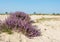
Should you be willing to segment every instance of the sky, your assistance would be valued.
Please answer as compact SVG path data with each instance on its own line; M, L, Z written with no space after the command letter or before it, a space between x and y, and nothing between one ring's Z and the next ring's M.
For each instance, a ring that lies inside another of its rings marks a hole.
M34 13L32 12L41 13L60 13L60 0L0 0L0 13L9 12L21 11L27 13Z

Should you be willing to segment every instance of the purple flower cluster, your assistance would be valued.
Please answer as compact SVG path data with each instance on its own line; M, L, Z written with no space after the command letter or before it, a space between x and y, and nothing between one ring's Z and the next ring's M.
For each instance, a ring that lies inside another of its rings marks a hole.
M16 29L24 34L25 36L30 37L35 37L40 35L40 32L32 26L31 21L29 15L25 14L27 13L21 12L16 12L14 13L10 13L10 16L6 19L5 23L8 27L8 29L15 30Z
M0 21L0 32L1 30L1 19Z
M28 15L23 12L14 12L16 13L12 13L11 12L10 17L7 18L5 24L6 22L6 26L7 25L12 29L16 27L17 28L22 28L25 24L30 22L30 17Z

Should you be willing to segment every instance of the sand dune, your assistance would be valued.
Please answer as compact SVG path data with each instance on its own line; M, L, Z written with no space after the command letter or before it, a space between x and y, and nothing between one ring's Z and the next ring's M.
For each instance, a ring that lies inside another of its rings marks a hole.
M30 39L24 36L23 34L14 32L14 33L10 35L5 33L0 34L0 42L60 42L60 16L59 15L55 16L57 15L34 15L30 16L32 21L33 20L36 22L32 25L36 25L38 30L39 28L41 32L41 36L33 38L34 39ZM0 20L4 21L5 19L6 17L7 19L8 15L0 15ZM38 20L38 21L37 22L37 20Z

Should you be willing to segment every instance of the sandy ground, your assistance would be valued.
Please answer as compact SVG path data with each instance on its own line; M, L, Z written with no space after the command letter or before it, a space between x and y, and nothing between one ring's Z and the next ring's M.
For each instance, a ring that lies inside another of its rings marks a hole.
M55 16L57 15L53 16L55 15L34 15L30 16L32 21L33 20L36 22L32 24L37 26L37 30L38 28L41 32L41 36L33 38L34 39L30 39L24 36L23 34L14 32L14 33L10 35L5 33L0 34L0 42L60 42L60 16L59 15ZM0 15L0 18L3 22L5 19L6 18L9 16L5 15ZM38 20L38 21L37 22L37 20Z

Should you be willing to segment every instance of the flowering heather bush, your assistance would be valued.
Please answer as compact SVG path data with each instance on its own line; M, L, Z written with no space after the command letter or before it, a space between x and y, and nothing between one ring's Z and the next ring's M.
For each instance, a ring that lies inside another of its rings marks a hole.
M5 32L9 33L7 34L12 34L12 32L9 28L8 30L8 26L0 20L0 33Z
M0 19L0 32L1 30L2 21Z
M25 36L30 37L35 37L40 35L40 32L32 26L31 21L29 15L25 14L27 13L21 12L16 12L14 13L10 13L10 16L6 19L5 24L6 25L8 26L8 29L14 30L18 30L18 31L23 33Z
M1 22L2 22L0 19L0 24L1 26Z
M2 28L1 29L2 24L3 24L1 20L0 21L0 32Z

